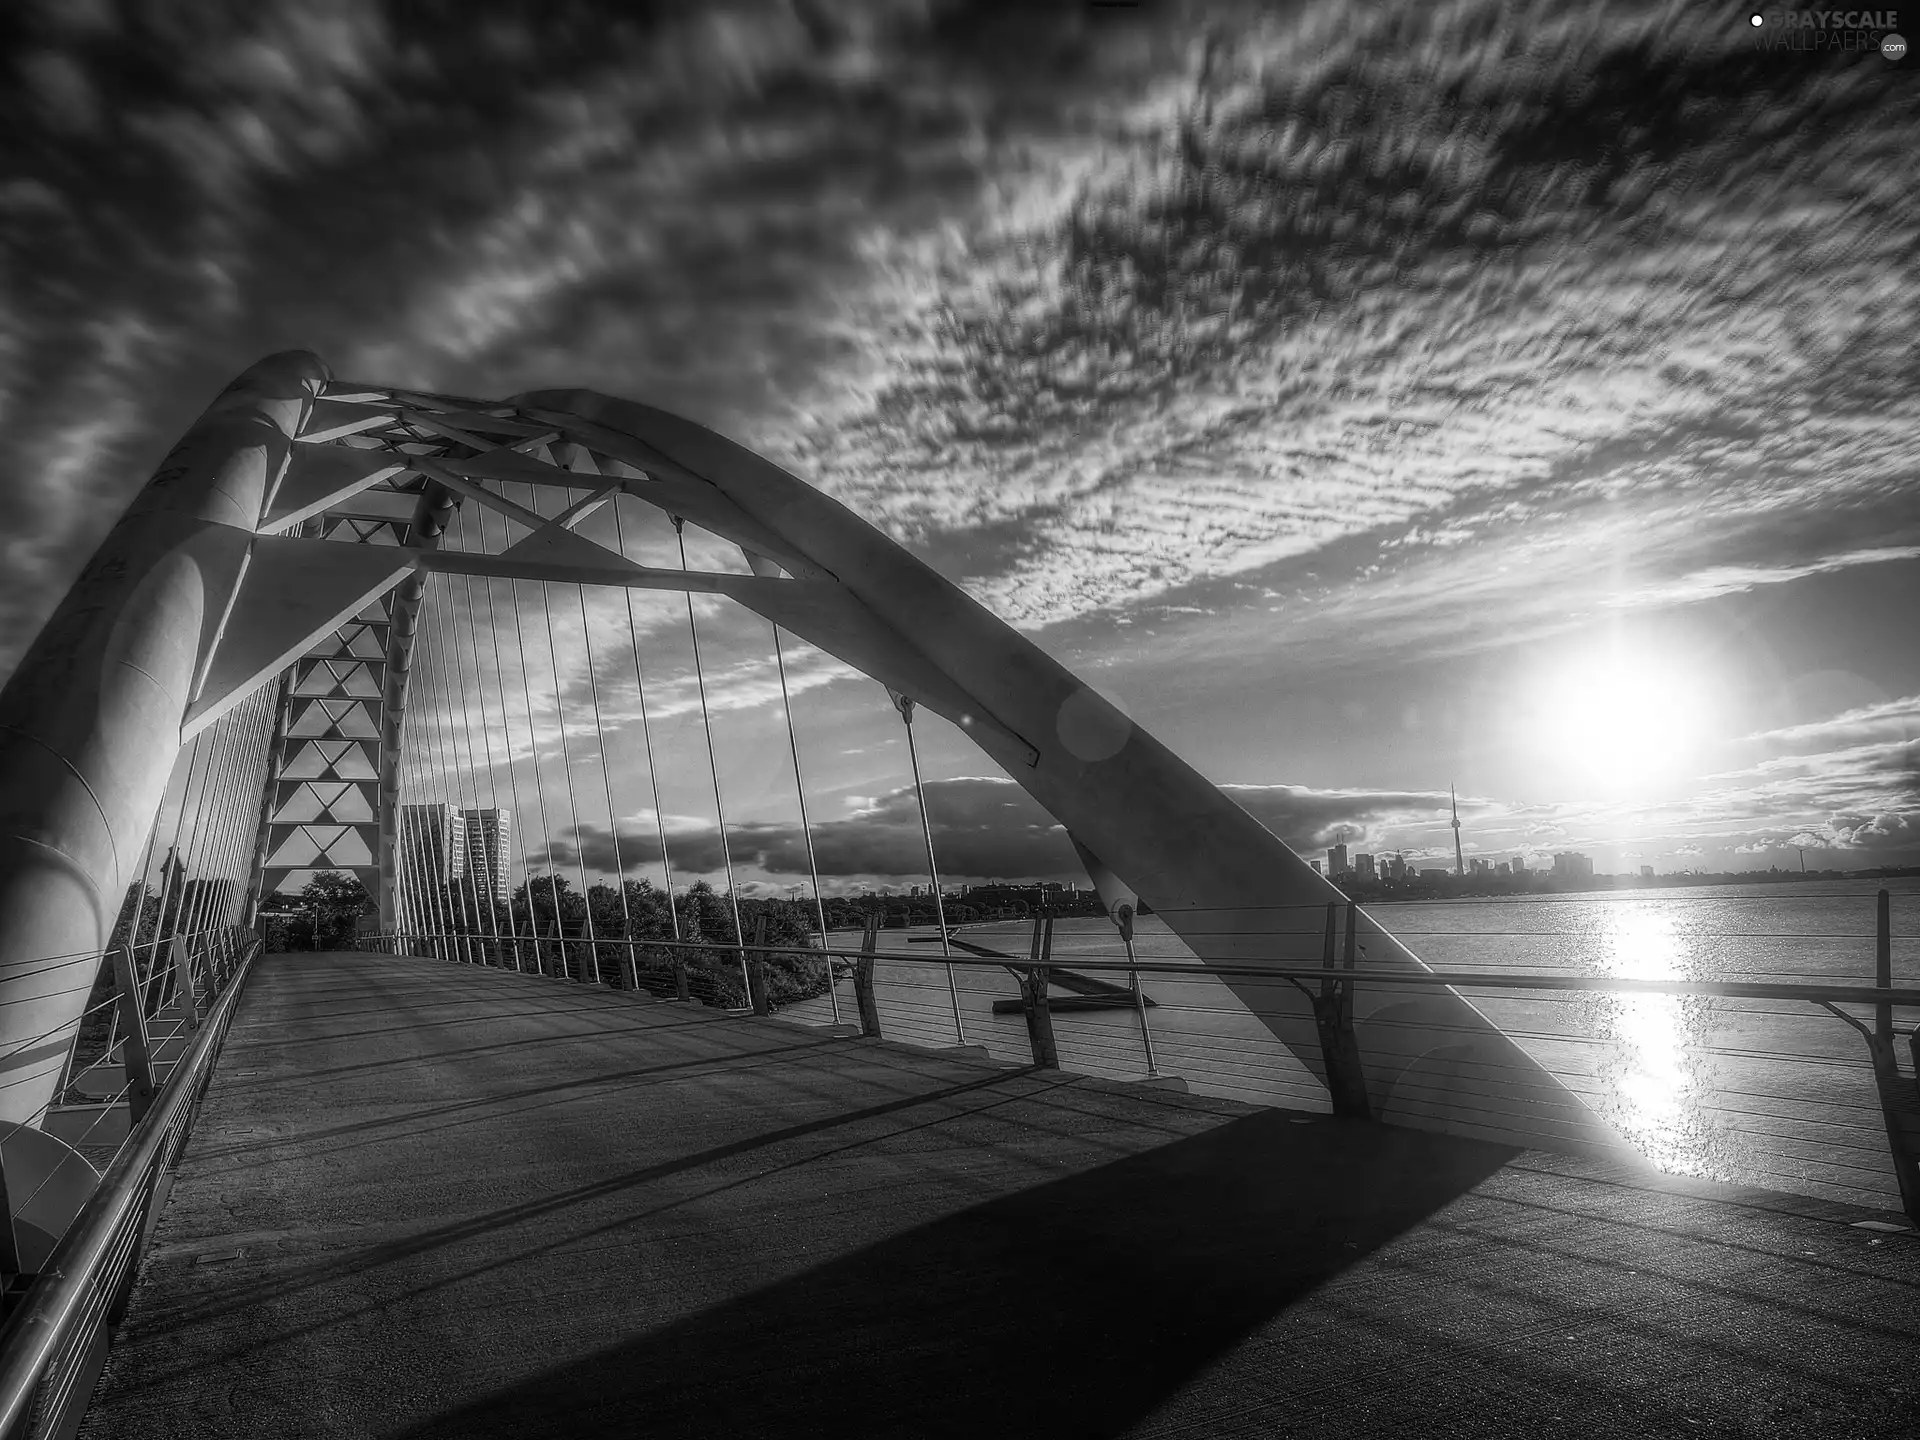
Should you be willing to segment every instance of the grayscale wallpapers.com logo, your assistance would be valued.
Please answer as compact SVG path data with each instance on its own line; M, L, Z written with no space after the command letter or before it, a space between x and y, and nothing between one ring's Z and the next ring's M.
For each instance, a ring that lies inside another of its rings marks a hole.
M1777 50L1879 52L1888 62L1902 60L1907 52L1907 41L1897 32L1900 12L1891 10L1800 10L1757 11L1749 17L1756 49Z

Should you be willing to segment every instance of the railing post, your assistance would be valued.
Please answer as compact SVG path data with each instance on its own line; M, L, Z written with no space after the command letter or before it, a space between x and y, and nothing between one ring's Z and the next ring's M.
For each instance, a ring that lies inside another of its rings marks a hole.
M756 916L752 944L755 950L746 959L749 999L753 1014L762 1018L771 1014L763 950L766 942L767 916L762 913Z
M1352 1024L1352 982L1330 977L1322 981L1319 995L1311 997L1333 1114L1368 1119L1373 1117L1358 1045ZM1323 950L1323 969L1334 971L1339 902L1328 902ZM1351 971L1356 964L1358 906L1348 901L1343 967Z
M199 1002L188 949L176 935L170 942L169 950L175 981L176 1000L184 1015L187 1032L197 1031L199 1020Z
M1917 1071L1912 1081L1901 1074L1894 1039L1891 1002L1876 1004L1873 1028L1856 1024L1867 1040L1891 1156L1905 1215L1920 1227L1920 1033L1908 1036ZM1877 895L1875 985L1884 991L1892 989L1891 960L1890 893L1883 888Z
M1054 916L1035 916L1030 949L1030 964L1022 981L1022 996L1033 1064L1040 1069L1059 1069L1059 1063L1048 997L1048 963L1050 959Z
M123 1065L127 1076L130 1117L132 1125L138 1125L146 1114L156 1093L142 997L134 972L133 956L130 947L122 947L113 957L123 1049Z
M1877 892L1875 983L1878 988L1889 991L1892 987L1891 956L1890 892L1884 888ZM1877 1037L1890 1047L1894 1037L1892 1007L1890 1003L1882 1003L1875 1006L1875 1032Z
M879 916L870 912L865 915L865 924L861 952L854 965L854 983L857 1009L862 1036L880 1039L882 1034L874 990L875 956L878 944Z
M1158 1078L1156 1058L1147 1012L1146 1002L1135 963L1135 956L1133 943L1135 912L1133 905L1123 903L1117 907L1115 919L1129 961L1129 984L1136 1013L1146 1061L1148 1078Z

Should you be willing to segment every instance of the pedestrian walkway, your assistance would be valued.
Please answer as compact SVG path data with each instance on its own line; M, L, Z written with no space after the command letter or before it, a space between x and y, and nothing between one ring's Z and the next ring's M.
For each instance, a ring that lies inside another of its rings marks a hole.
M462 965L346 954L268 957L252 976L83 1435L93 1437L963 1437L1909 1436L1920 1432L1920 1240L1851 1226L1863 1214L1816 1201L1651 1179L1535 1152L1027 1069Z

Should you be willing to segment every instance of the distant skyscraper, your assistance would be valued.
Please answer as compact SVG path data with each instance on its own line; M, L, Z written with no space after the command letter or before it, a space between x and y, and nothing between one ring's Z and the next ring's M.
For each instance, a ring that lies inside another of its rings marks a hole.
M1346 873L1349 869L1348 850L1344 843L1329 848L1327 855L1328 874L1334 876Z
M509 896L511 811L507 809L467 809L461 813L465 855L465 873L474 877L476 884L484 888L490 883L497 900L505 903Z
M1654 878L1654 872L1653 867L1649 864L1642 864L1639 868L1640 878L1647 879Z
M1323 874L1323 862L1318 859L1313 859L1309 861L1311 867L1316 874Z
M409 887L423 884L439 888L467 874L468 847L464 842L464 828L460 812L446 803L406 804L400 807L397 846L401 856L401 873Z
M1489 874L1489 863L1485 858L1477 857L1471 864L1471 874L1478 876Z
M1511 863L1512 873L1516 876L1524 876L1528 874L1528 868L1524 856L1516 856Z
M1386 869L1388 878L1397 881L1403 880L1408 872L1403 856L1395 855L1387 861Z
M1375 857L1368 853L1359 853L1354 856L1354 861L1356 872L1360 878L1371 881L1375 879Z
M1579 852L1559 852L1554 855L1553 866L1554 875L1558 878L1574 880L1590 880L1593 876L1593 863L1591 857Z
M1498 876L1508 876L1512 873L1510 864L1507 862L1498 862L1494 867L1494 873Z

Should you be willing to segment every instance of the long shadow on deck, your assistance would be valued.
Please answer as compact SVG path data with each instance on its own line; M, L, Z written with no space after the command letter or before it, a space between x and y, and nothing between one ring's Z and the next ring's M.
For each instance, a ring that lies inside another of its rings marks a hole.
M1306 1123L1272 1110L1230 1121L1202 1135L974 1207L586 1358L403 1433L413 1437L635 1436L1103 1436L1123 1432L1248 1334L1316 1286L1477 1185L1518 1152L1510 1148L1331 1118ZM786 1215L799 1241L807 1215Z

